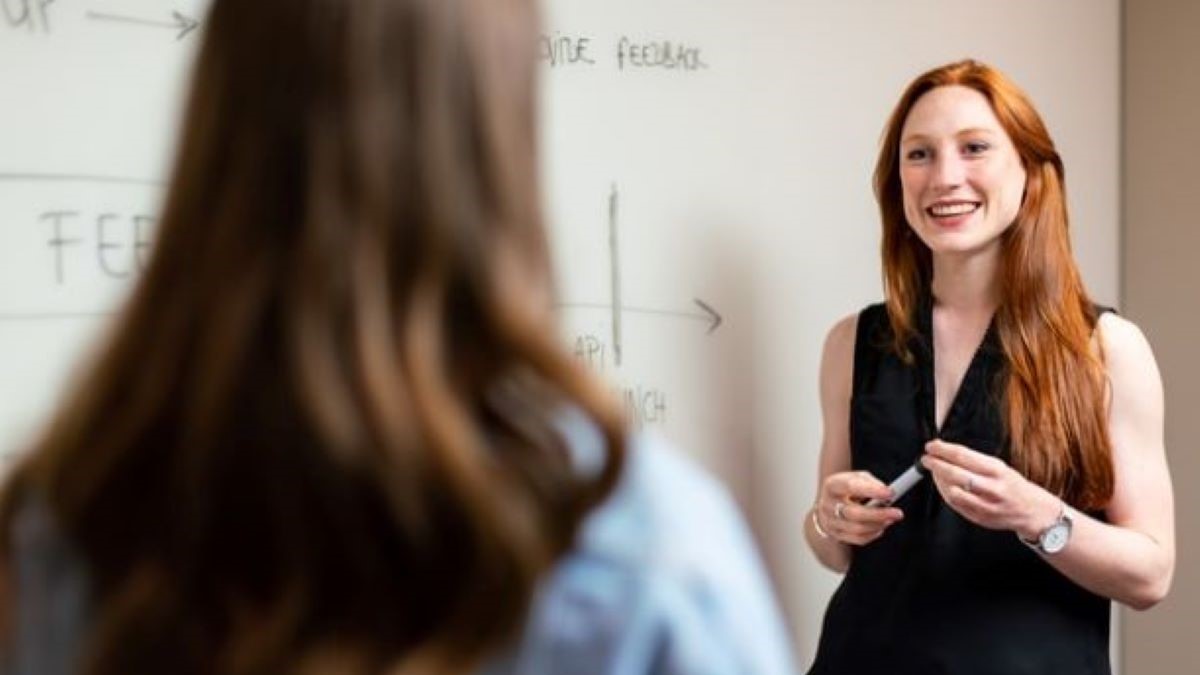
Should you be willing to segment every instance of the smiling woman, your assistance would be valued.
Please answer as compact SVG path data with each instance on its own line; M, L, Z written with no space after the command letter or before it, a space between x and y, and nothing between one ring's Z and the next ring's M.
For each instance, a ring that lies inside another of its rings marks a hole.
M876 167L875 184L883 228L882 252L886 300L838 322L827 339L821 368L821 398L825 425L818 497L806 524L806 538L823 565L847 574L828 608L812 675L876 673L1007 675L1108 673L1110 599L1145 610L1167 593L1174 566L1173 503L1163 444L1162 388L1152 352L1136 326L1091 302L1071 254L1061 158L1030 100L998 70L967 60L924 73L907 88L889 121ZM930 477L902 496L884 484L912 466Z
M998 234L1012 224L1020 207L1026 175L1019 157L984 96L976 90L959 85L938 87L919 99L910 112L902 132L900 168L904 190L905 218L929 250L947 254L976 252L980 247L999 248Z

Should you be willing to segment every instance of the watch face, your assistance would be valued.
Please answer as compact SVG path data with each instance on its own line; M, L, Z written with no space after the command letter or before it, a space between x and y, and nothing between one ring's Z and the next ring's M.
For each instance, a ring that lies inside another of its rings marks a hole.
M1060 522L1055 524L1043 533L1040 543L1043 551L1048 554L1056 553L1062 550L1066 546L1070 533L1070 525L1064 522Z

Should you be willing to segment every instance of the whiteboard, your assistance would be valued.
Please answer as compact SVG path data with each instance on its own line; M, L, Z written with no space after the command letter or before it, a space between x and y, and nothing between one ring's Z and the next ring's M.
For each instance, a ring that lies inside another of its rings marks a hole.
M877 215L870 190L870 174L883 123L905 83L923 69L971 55L1007 71L1035 99L1065 158L1076 252L1091 290L1102 303L1117 301L1119 0L991 1L920 0L548 0L541 43L543 167L566 346L609 380L636 422L664 434L719 475L738 499L757 533L793 631L801 665L811 660L825 603L838 578L819 569L801 541L802 516L813 499L820 425L815 383L821 342L833 321L880 297ZM188 64L203 26L204 0L0 0L0 330L0 453L14 453L37 427L135 279L152 241Z

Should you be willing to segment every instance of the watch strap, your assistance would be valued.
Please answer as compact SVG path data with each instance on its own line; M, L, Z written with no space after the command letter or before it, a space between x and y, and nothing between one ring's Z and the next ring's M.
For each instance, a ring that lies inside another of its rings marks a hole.
M1036 538L1032 539L1027 539L1016 533L1019 540L1042 555L1049 555L1058 551L1049 551L1045 548L1044 543L1047 534L1058 527L1065 525L1069 528L1072 527L1072 522L1067 505L1063 502L1061 505L1058 517L1048 526L1039 532Z

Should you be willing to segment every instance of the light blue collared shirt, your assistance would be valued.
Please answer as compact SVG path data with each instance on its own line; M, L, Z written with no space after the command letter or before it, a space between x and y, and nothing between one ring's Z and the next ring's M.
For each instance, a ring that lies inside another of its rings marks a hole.
M725 489L700 468L653 436L640 434L631 439L625 473L611 497L586 519L576 546L553 570L535 599L524 634L512 652L485 668L482 675L640 675L644 674L735 675L789 675L795 672L785 628L749 531ZM580 415L565 415L564 430L581 470L591 470L600 456L602 443L598 430Z

